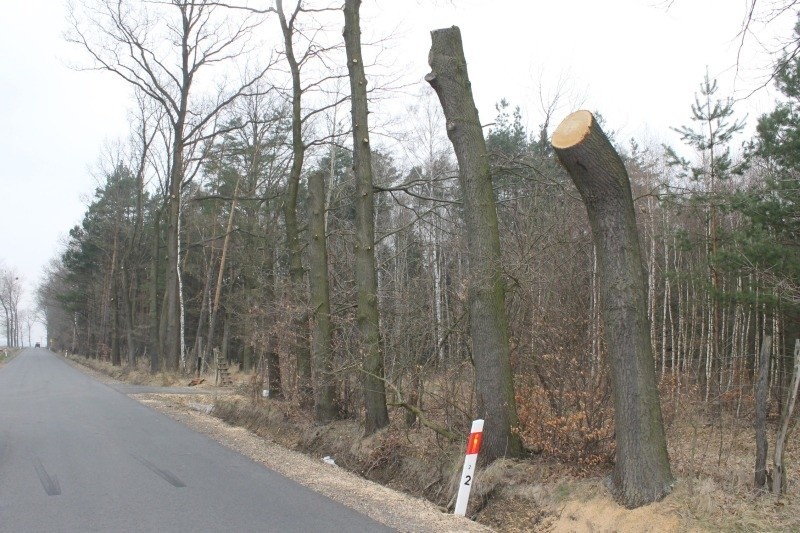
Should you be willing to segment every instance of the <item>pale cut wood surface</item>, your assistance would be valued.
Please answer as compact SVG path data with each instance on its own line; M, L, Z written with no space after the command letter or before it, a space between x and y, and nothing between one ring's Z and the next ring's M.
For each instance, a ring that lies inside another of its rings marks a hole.
M552 145L556 148L568 148L578 144L585 139L588 134L593 118L592 114L588 111L584 110L580 110L572 113L563 120L554 132L552 138Z

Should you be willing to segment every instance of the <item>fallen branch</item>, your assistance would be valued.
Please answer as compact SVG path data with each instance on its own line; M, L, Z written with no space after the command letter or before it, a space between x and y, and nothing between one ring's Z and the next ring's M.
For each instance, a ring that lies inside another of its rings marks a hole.
M409 411L414 414L422 425L434 431L438 434L452 441L460 440L461 436L450 430L428 419L422 410L417 407L401 401L401 402L388 403L389 406L396 407L401 407Z

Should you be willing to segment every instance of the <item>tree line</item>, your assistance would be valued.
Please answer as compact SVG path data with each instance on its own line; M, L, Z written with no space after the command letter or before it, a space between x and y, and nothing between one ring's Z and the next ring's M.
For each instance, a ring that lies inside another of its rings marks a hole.
M35 318L31 313L20 308L23 293L21 281L17 272L12 268L7 268L0 263L0 305L3 311L3 334L6 341L5 345L9 347L19 347L24 345L26 329L30 329Z
M342 9L278 2L262 9L197 0L148 3L89 0L73 6L69 40L85 50L91 67L117 75L133 90L130 139L105 150L97 187L81 223L70 230L67 248L50 263L38 293L52 347L133 366L144 360L151 371L206 371L221 357L254 374L270 398L296 401L323 423L342 417L359 417L368 433L389 425L394 410L450 439L476 414L495 424L486 457L515 456L533 450L587 465L613 460L615 449L609 356L604 333L598 253L581 196L549 144L551 105L541 125L530 132L519 109L501 100L492 127L476 133L487 155L474 162L453 136L468 100L461 94L448 106L444 96L422 87L391 142L376 140L386 128L368 109L370 99L391 98L390 79L367 80L378 68L362 49L358 1L347 0ZM757 132L742 150L732 145L742 125L712 79L703 79L687 126L676 127L686 146L664 149L611 138L631 181L646 293L644 307L662 403L695 396L716 409L752 410L760 363L767 362L769 395L780 410L791 378L794 339L800 336L800 221L798 211L800 60L785 56L777 63L776 82L783 97L774 110L759 118ZM430 84L440 93L449 66L431 63ZM344 13L344 38L323 30L340 25ZM468 178L469 169L483 164L479 178ZM273 44L259 43L263 33L274 37ZM482 180L489 189L470 188Z

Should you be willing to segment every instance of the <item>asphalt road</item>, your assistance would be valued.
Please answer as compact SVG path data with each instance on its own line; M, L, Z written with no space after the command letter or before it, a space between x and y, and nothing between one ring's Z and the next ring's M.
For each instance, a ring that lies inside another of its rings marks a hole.
M0 532L223 532L333 532L390 531L385 526L306 488L226 448L70 367L65 361L45 349L26 349L0 369Z

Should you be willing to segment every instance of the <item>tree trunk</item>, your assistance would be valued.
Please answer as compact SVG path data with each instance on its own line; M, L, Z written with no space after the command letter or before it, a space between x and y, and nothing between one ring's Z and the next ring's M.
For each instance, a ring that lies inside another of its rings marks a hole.
M306 149L302 137L302 125L301 106L302 90L300 79L300 67L294 55L292 39L294 30L287 21L281 0L277 0L276 6L284 39L286 58L289 65L292 79L292 162L287 182L284 205L284 211L286 238L289 257L289 274L295 306L292 323L293 349L297 365L298 385L301 406L309 406L312 400L311 375L311 357L309 337L308 310L304 280L304 271L302 263L302 247L297 212L298 193ZM300 11L300 2L295 8Z
M154 374L160 369L160 355L161 350L159 328L158 289L159 258L160 222L161 211L157 210L154 217L153 224L152 247L149 282L149 344L150 372Z
M223 322L223 331L220 351L222 359L228 363L230 359L229 355L230 341L231 318L228 313L224 313L222 318Z
M116 222L114 230L114 236L112 256L109 275L111 284L110 291L111 298L109 303L111 307L111 354L110 352L112 366L121 366L121 359L119 341L119 287L118 278L120 274L117 270L117 260L119 253L118 249L119 247L118 231L119 221Z
M779 430L776 439L775 450L773 458L773 492L778 495L786 493L787 483L784 468L784 462L785 446L789 431L789 425L792 417L800 383L800 339L796 339L794 351L794 362L792 383L788 390L786 402L782 411Z
M209 335L204 347L202 334L203 328L206 323L211 303L210 293L216 256L215 251L212 249L206 270L205 280L202 291L201 307L196 332L194 353L197 360L197 365L196 372L198 377L202 374L205 361L208 361L211 354L212 340L210 334L210 318L208 318L209 326Z
M309 256L312 321L312 353L315 372L314 395L315 419L317 423L326 424L335 418L335 408L333 404L334 390L334 380L331 357L332 329L330 313L330 298L327 243L325 224L326 213L325 204L325 176L320 170L308 176L310 221L309 234Z
M136 280L134 276L134 269L129 266L130 261L124 261L121 265L120 279L122 283L121 296L121 306L125 313L125 331L127 351L126 364L130 367L135 366L136 348L134 336L134 330L135 300L131 296L131 287L137 287Z
M510 360L509 331L505 305L504 281L502 274L498 221L486 146L470 86L459 27L455 27L433 31L429 61L432 71L425 77L438 95L446 120L447 133L453 145L459 165L459 179L463 200L467 247L470 321L471 326L472 350L476 373L476 388L478 403L478 417L485 419L484 439L481 452L482 459L488 462L503 456L517 457L522 451L522 442L516 429L518 424Z
M275 265L274 252L270 240L265 240L264 251L264 269L266 276L264 299L267 305L272 311L267 313L265 360L268 389L268 399L283 399L282 379L280 365L280 358L277 350L278 338L277 340L275 311L277 307L274 288L275 284Z
M374 220L373 179L369 141L368 110L365 75L361 49L359 11L361 0L345 0L344 9L345 24L343 33L345 42L351 92L351 104L353 131L353 167L356 183L356 229L355 276L357 287L357 322L360 335L364 377L363 382L364 397L366 409L365 430L368 435L389 425L384 378L384 363L380 343L379 320L377 292L377 275L374 251Z
M766 428L767 408L768 380L771 345L771 336L765 335L762 340L762 344L760 353L759 372L755 392L756 405L755 410L755 430L756 444L755 489L764 489L767 479L766 463L768 451L768 445Z
M121 352L119 342L120 338L119 317L119 311L118 284L117 277L119 274L113 276L112 284L111 315L111 360L112 366L121 366Z
M616 460L611 480L612 493L627 508L635 508L661 499L671 491L673 479L670 469L656 379L647 313L646 284L629 179L623 163L592 115L586 111L578 111L567 117L554 132L552 144L559 159L570 175L586 206L597 250L601 308L604 330L611 368L616 430Z
M207 358L213 345L217 320L218 319L224 275L228 253L233 227L238 198L238 193L241 180L241 176L239 176L235 184L229 215L226 227L217 278L216 282L214 298L210 308L210 314L208 338L208 342L206 348L206 356ZM210 267L213 268L213 260Z
M167 262L166 285L165 326L164 363L166 370L177 371L179 363L180 337L180 313L178 269L179 255L178 257L179 246L178 241L179 237L178 220L180 214L179 205L181 192L180 181L181 177L173 171L171 180L173 185L170 189L170 197L167 203Z
M246 344L243 349L242 366L242 372L249 373L252 367L253 353L253 346L250 344Z

